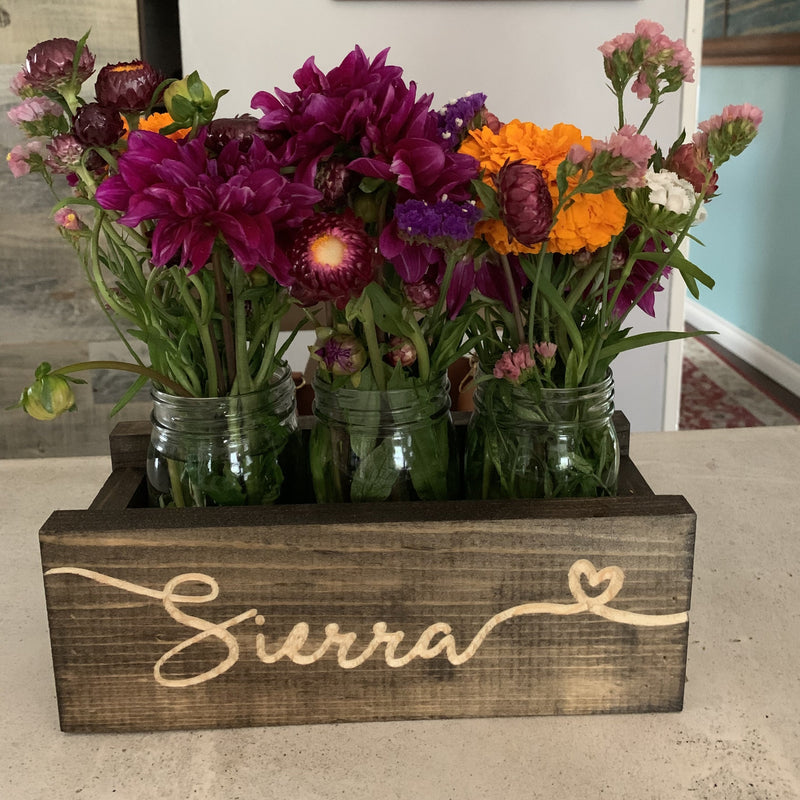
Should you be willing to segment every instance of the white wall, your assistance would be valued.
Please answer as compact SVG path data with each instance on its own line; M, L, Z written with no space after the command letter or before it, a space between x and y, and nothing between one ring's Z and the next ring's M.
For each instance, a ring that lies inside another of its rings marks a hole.
M356 43L371 56L391 45L389 62L403 67L406 81L415 80L424 92L433 92L435 108L470 90L487 93L489 108L504 121L515 117L549 127L558 122L570 122L596 138L605 138L616 125L616 102L607 87L598 46L619 33L631 30L642 17L660 22L671 37L686 37L687 11L701 4L701 0L258 0L180 0L183 65L186 72L197 69L214 91L225 87L231 91L221 102L221 113L231 115L249 110L251 97L257 90L293 89L292 73L312 54L323 71L335 66ZM664 425L665 402L667 378L667 347L657 346L620 357L615 363L618 408L626 412L635 430L660 430ZM679 97L671 97L664 103L648 133L667 147L680 131L682 119ZM657 323L637 316L637 329L665 328L669 317L669 294L664 291L659 298ZM631 106L631 119L638 122L639 109Z

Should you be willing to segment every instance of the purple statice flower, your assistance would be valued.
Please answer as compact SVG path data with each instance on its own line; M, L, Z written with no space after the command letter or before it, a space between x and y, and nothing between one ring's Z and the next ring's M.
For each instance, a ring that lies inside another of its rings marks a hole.
M313 204L319 200L319 192L307 186L289 182L279 171L279 164L258 137L254 137L248 150L241 151L238 141L230 141L214 159L205 146L205 131L192 140L175 141L153 132L140 130L129 135L128 149L119 159L119 173L103 182L98 188L95 198L102 207L125 212L118 222L133 228L145 220L155 220L152 240L152 261L157 266L164 266L177 256L181 266L189 265L191 275L206 266L218 236L223 239L246 272L260 265L283 284L288 279L289 261L276 242L276 233L286 227L298 227L313 211Z
M398 235L411 242L425 242L439 244L467 241L473 238L475 226L482 216L482 211L471 203L455 203L447 198L431 204L421 200L410 199L396 206L395 213Z
M480 120L480 116L485 105L486 95L482 93L469 93L463 97L446 104L438 113L438 127L441 138L450 148L456 149L464 138L471 127L475 127L476 120Z

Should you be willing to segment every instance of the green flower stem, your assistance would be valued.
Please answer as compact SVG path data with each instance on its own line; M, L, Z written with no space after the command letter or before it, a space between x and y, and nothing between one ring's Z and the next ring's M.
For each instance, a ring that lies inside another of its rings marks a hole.
M77 372L98 369L105 369L129 372L144 376L151 380L161 384L175 394L184 397L192 396L184 387L162 374L153 369L141 365L109 360L99 360L76 363L52 370L50 374L58 374L65 375Z
M270 323L269 333L264 346L264 352L262 356L262 361L254 379L254 384L256 388L261 388L271 377L274 371L274 358L277 345L277 341L280 331L280 326L279 322L280 316L276 316L276 319Z
M253 391L253 382L250 372L247 342L247 331L245 301L242 297L242 285L244 277L243 270L236 264L232 264L230 282L232 290L234 311L233 324L236 370L235 380L238 387L238 393L247 393Z
M385 375L383 369L383 363L376 334L376 329L371 301L365 297L363 304L363 319L364 331L370 362L371 369L377 386L379 390L384 391L386 387Z
M103 279L99 256L99 237L104 215L101 211L97 216L92 232L90 249L91 281L105 304L118 314L135 323L139 322L138 318L119 303L109 290Z
M525 328L517 294L516 286L514 282L510 265L506 254L500 254L501 265L503 269L503 273L509 290L509 295L512 305L512 312L514 319L518 341L521 345L525 340ZM533 307L534 302L532 294L531 301L531 307Z
M181 480L180 465L173 459L166 459L167 463L169 477L172 496L173 501L176 507L186 507Z
M198 309L196 303L189 290L186 275L182 272L174 273L181 299L195 322L205 359L207 376L206 381L208 394L222 394L219 388L216 350L210 336L208 321L210 316L208 295L201 281L194 276L187 278L198 292L203 313Z
M225 271L220 247L215 247L212 253L212 269L215 285L217 306L222 318L222 332L225 357L225 365L227 369L227 384L219 394L226 394L236 377L236 353L230 307L227 296L227 292L225 284ZM224 260L229 263L229 257Z

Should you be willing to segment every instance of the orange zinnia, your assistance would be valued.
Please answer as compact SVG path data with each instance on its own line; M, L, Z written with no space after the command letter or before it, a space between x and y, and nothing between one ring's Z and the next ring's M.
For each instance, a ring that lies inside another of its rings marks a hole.
M543 129L532 123L514 120L502 126L498 133L493 133L488 127L472 130L459 150L476 158L484 171L484 181L493 187L493 178L507 160L521 160L540 169L545 177L555 207L558 201L557 170L573 144L581 144L586 150L591 150L591 137L583 136L577 127L560 122L551 129ZM627 211L612 189L599 194L578 194L569 206L561 210L549 235L547 248L551 252L565 254L574 253L584 248L593 251L608 244L613 236L621 232L625 226ZM476 232L484 237L493 249L501 253L536 253L542 245L526 247L510 237L506 228L500 220L487 220L476 226ZM577 179L572 179L570 185L574 186Z

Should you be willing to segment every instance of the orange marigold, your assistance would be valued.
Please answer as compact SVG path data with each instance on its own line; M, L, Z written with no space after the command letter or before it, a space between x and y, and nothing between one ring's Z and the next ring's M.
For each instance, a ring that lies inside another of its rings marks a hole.
M584 136L577 127L563 123L556 124L552 129L544 129L532 123L513 120L494 133L488 127L472 130L461 146L460 151L476 158L484 171L484 181L493 186L492 178L507 160L520 160L540 168L546 180L555 205L558 201L557 170L573 144L580 144L587 150L591 150L591 137ZM558 253L573 253L585 248L592 251L608 244L613 236L621 232L625 226L627 211L612 189L599 194L578 194L569 206L561 210L548 238L548 251ZM476 229L498 253L534 253L539 251L540 245L529 248L510 238L507 229L498 219L480 222Z
M163 128L173 124L173 119L168 113L162 112L155 112L146 117L140 118L138 128L140 130L145 130L158 133ZM189 132L191 128L184 128L167 135L168 138L175 140L183 139ZM129 130L127 122L124 120L126 136Z

